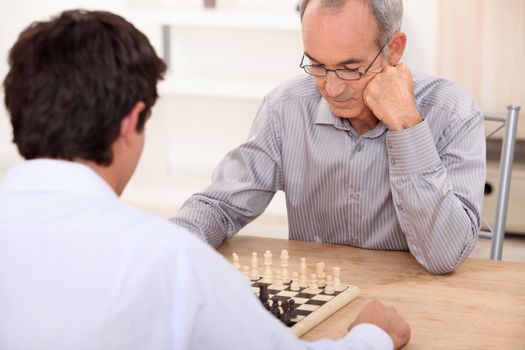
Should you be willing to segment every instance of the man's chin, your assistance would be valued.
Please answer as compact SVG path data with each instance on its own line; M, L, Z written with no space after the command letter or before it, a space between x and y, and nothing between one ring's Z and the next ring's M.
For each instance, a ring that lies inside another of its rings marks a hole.
M352 119L360 115L362 111L362 109L357 106L353 106L345 107L344 108L331 105L330 106L331 111L334 115L340 118L348 119Z

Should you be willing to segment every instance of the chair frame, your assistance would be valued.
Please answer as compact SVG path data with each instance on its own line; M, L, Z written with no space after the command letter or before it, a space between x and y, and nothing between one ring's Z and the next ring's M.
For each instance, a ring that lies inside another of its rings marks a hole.
M481 230L480 237L488 238L492 238L490 259L497 260L501 260L504 240L511 179L517 130L517 126L520 106L509 105L507 108L507 116L491 115L485 115L485 121L491 121L500 122L502 125L486 137L490 137L503 127L506 127L504 136L502 140L502 147L500 155L500 161L499 184L497 195L496 208L494 220L494 227L488 230Z

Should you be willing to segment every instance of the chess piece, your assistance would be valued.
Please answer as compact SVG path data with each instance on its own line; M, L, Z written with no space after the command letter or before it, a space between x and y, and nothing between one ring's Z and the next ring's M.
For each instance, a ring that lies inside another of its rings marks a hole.
M268 285L260 283L259 286L259 298L264 307L268 310L270 310L269 298Z
M270 284L273 283L273 277L271 265L272 265L272 254L270 250L266 250L265 254L264 255L264 266L265 266L263 278L263 282Z
M299 284L301 288L305 288L308 287L307 269L306 260L303 256L301 259L300 270L299 280Z
M293 291L298 291L300 290L299 277L297 272L293 272L292 279L292 281L290 285L290 290Z
M233 256L233 260L232 262L234 267L238 270L240 270L240 264L238 254L234 253L232 254Z
M317 275L315 274L311 274L311 277L308 285L308 289L314 291L318 289L317 280Z
M261 302L269 301L268 300L269 298L268 285L261 283L259 285L259 298Z
M328 295L333 295L335 292L333 285L333 278L331 275L327 275L329 276L326 276L326 282L327 280L326 286L324 289L324 293Z
M288 305L289 309L290 317L292 320L297 317L298 314L297 311L294 299L289 299L288 301Z
M280 320L286 325L289 326L291 322L291 318L288 301L284 300L285 301L281 301L281 304L282 312Z
M326 275L324 271L325 267L325 263L323 262L318 262L316 265L317 283L319 287L320 288L321 288L325 287L326 283Z
M271 313L277 318L279 319L281 315L281 313L279 307L279 303L277 297L274 296L272 299Z
M280 289L284 287L281 276L281 272L280 270L276 270L275 273L275 277L273 285L272 284L273 289Z
M281 257L281 259L282 279L283 283L287 284L290 283L290 278L288 269L289 263L289 257L288 252L287 250L283 250L282 249L280 259Z
M250 278L252 281L256 281L260 279L260 277L258 269L258 259L257 252L252 252L251 267Z
M333 284L335 291L342 291L344 288L340 279L340 271L341 273L340 267L333 267Z

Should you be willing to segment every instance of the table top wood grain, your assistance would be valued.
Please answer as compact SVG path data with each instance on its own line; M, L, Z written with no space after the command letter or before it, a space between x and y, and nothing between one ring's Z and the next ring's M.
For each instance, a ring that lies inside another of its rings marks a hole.
M395 306L411 326L412 339L405 349L500 349L525 350L525 264L469 258L453 273L441 276L431 275L422 268L409 252L367 250L353 247L247 236L237 236L223 244L218 251L230 260L233 252L238 254L242 265L250 265L251 252L257 251L261 257L265 250L272 250L275 265L282 249L287 249L290 256L290 272L299 270L300 257L306 257L310 272L315 273L315 263L322 261L329 267L340 266L343 283L357 285L360 289L359 297L302 337L307 340L326 338L337 339L345 334L348 326L368 301L377 299L390 306Z

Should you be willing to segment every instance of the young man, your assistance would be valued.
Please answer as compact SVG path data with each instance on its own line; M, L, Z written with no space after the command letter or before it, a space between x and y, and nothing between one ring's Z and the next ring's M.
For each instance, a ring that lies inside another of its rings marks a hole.
M156 83L164 74L165 66L144 35L122 18L106 12L66 11L50 21L32 24L20 36L9 55L10 70L5 80L5 102L10 115L15 143L26 161L9 170L0 186L0 349L20 349L302 349L389 349L402 347L409 339L409 327L395 311L376 302L368 304L352 325L349 334L339 341L324 340L314 343L302 342L264 309L252 294L244 277L208 246L178 227L121 203L118 199L138 163L144 144L144 127L157 96Z
M303 52L301 66L308 74L283 84L265 97L247 141L226 155L217 168L211 186L189 198L173 221L194 232L216 247L262 213L276 191L285 191L290 239L349 245L370 249L409 250L422 266L433 274L444 274L454 270L470 254L478 238L485 177L485 139L482 116L472 97L454 83L424 75L413 75L401 61L407 40L406 35L400 31L403 9L402 0L304 0L301 4Z

